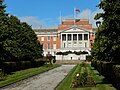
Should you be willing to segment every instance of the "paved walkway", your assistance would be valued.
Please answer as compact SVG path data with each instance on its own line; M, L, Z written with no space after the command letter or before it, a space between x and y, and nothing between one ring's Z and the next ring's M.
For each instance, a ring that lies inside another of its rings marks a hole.
M35 76L21 81L6 87L2 89L0 89L1 90L54 90L54 89L65 77L75 65L63 65L59 67L51 70L49 71Z

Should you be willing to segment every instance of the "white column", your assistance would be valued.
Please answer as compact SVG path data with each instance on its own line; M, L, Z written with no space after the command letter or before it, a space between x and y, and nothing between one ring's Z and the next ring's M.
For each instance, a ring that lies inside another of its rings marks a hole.
M84 36L84 34L82 34L82 47L85 47Z
M79 45L78 34L77 35L77 47L79 47Z
M72 42L71 43L73 48L73 34L71 34L71 40Z
M61 48L63 48L62 41L62 33L61 35L61 39L60 37L61 41Z
M68 36L67 35L69 34L66 34L66 47L68 47Z
M90 33L88 33L88 48L90 48L90 37L89 39Z

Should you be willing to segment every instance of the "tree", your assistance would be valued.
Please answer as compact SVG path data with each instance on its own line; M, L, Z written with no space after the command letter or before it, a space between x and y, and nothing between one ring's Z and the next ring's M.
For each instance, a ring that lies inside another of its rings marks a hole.
M11 16L6 15L5 12L5 11L2 5L3 2L1 2L1 6L2 6L0 9L0 14L1 12L0 17L0 60L14 61L27 60L32 60L42 57L42 53L43 53L42 47L37 39L37 37L33 30L32 31L31 25L30 27L27 23L23 22L19 22L21 21L16 17L11 15Z
M98 32L96 35L95 43L93 47L91 52L92 52L93 57L96 59L98 59L98 41L100 41L100 60L113 61L118 62L116 63L120 63L120 56L119 58L120 54L120 12L119 14L120 10L120 0L102 0L100 4L97 6L101 9L103 9L103 13L100 13L95 16L95 20L96 19L102 18L103 19L102 26L101 26L99 34L100 40L98 40Z
M6 9L5 11L6 5L3 5L4 0L0 0L0 16L4 16L6 11Z

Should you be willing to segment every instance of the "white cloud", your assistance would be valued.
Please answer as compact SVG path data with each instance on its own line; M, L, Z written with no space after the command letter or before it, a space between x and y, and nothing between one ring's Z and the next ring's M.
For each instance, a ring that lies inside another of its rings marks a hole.
M24 17L20 17L18 18L22 21L20 22L26 22L31 26L33 27L31 28L57 28L57 24L55 23L56 21L55 20L50 18L44 19L39 19L38 17L32 16L22 16Z
M83 19L89 19L89 23L92 24L93 29L94 28L96 28L96 23L95 25L96 21L97 20L94 20L95 15L98 13L104 12L103 11L99 9L93 12L89 9L87 9L83 11L79 13L78 12L76 18ZM72 14L68 16L62 16L62 19L65 19L68 18L66 19L73 18L74 15ZM99 20L102 21L102 19ZM60 17L59 16L59 18L60 18Z
M94 20L95 15L98 13L104 12L100 9L99 9L93 12L89 9L87 9L85 10L76 16L81 19L89 19L90 24L92 24L92 27L95 28L96 27L96 23L95 25L96 21L97 20ZM102 21L102 19L99 20Z
M30 26L31 24L32 28L57 28L59 23L60 17L56 18L52 18L40 19L38 17L34 16L22 16L24 17L19 17L19 19L23 22L27 22ZM91 23L94 29L96 27L95 23L96 21L94 19L95 15L98 13L104 12L101 10L100 9L93 12L89 9L87 9L77 14L77 18L84 19L89 19L90 25ZM72 14L68 16L62 16L62 19L71 18L73 18L73 14ZM101 21L103 20L101 19L100 19Z
M40 21L38 17L30 16L22 16L24 17L20 17L18 18L22 21L20 22L26 22L31 26L33 27L31 28L42 28L42 25L44 25L44 21L43 23L41 20Z

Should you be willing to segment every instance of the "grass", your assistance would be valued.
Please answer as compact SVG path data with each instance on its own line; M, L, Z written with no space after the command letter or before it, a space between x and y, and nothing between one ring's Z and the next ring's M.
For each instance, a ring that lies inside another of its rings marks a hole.
M59 66L61 65L45 65L37 68L32 68L28 69L15 72L11 73L11 75L7 75L5 80L4 81L0 81L0 88L5 86L16 82L27 78L33 76L44 72Z
M71 88L70 86L73 79L74 74L77 72L80 71L79 72L83 71L84 70L78 71L80 70L81 66L80 68L80 65L77 65L68 75L61 83L62 84L58 84L60 85L55 89L58 90L117 90L112 86L113 85L109 83L104 77L99 75L99 72L92 67L90 66L92 65L87 65L87 67L88 71L92 73L93 79L94 79L96 83L96 87L91 87L77 88Z

